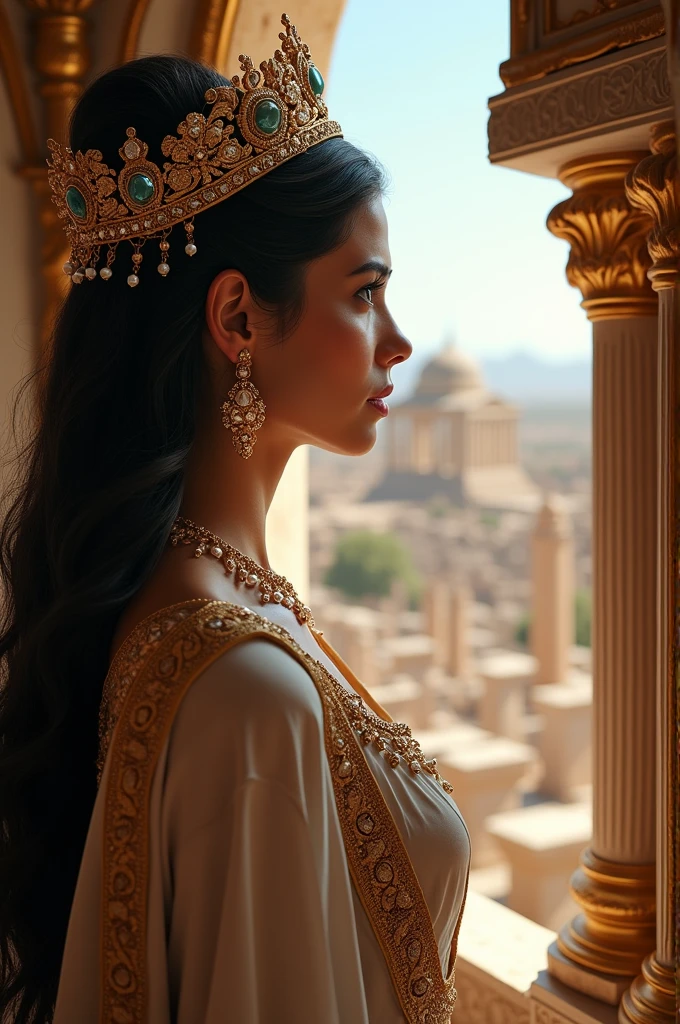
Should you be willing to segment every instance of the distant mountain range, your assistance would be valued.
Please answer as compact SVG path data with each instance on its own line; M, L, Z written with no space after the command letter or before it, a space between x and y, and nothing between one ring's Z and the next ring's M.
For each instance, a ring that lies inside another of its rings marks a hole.
M526 352L516 352L506 357L482 359L481 364L485 380L491 390L513 401L536 404L544 400L585 403L590 402L592 366L591 361L586 359L561 362L544 361Z

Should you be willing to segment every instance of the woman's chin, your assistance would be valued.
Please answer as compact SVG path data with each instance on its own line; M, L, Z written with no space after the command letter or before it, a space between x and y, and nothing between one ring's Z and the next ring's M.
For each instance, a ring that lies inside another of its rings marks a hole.
M351 435L347 435L341 438L329 439L331 438L319 439L313 443L324 450L338 454L349 456L359 456L367 454L375 446L377 435L375 424L370 425L368 429L364 423L361 428Z
M348 455L360 456L366 454L374 448L377 438L377 433L375 424L371 424L368 428L364 427L348 445L345 453Z

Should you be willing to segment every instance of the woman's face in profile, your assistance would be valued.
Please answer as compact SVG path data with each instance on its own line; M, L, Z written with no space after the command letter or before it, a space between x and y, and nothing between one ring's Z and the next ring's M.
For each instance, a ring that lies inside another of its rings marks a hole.
M299 326L280 344L263 343L254 348L252 378L267 405L267 433L301 444L305 443L343 454L359 455L371 449L376 440L376 424L383 414L367 400L381 393L390 382L391 366L408 358L413 348L394 322L387 305L386 288L391 268L387 220L381 199L376 199L356 214L351 235L341 247L309 264L305 276L305 307Z

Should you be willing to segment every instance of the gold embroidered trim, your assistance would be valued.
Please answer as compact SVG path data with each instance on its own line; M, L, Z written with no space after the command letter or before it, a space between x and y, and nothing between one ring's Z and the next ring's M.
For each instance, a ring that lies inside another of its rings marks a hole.
M111 662L103 687L99 710L97 774L97 784L99 785L112 733L119 716L126 695L141 665L160 640L180 621L190 615L193 605L205 606L210 600L203 598L178 603L153 614L140 621L117 650Z
M239 604L207 601L196 611L187 610L187 604L164 610L149 623L145 642L138 644L139 626L113 661L106 688L119 714L108 726L113 732L105 800L102 929L102 1024L137 1024L146 1020L146 912L148 861L148 809L155 768L178 707L191 684L210 663L236 643L255 637L269 638L289 650L309 673L322 700L325 744L350 873L386 959L399 1001L409 1024L448 1024L455 1002L455 950L462 908L451 949L448 978L442 978L437 942L425 898L397 828L337 694L338 681L281 627Z
M353 727L366 745L374 745L383 755L392 769L405 765L415 776L423 771L433 776L447 793L453 793L453 787L438 771L436 758L426 759L418 740L413 737L409 725L395 721L374 701L353 672L319 631L310 625L311 632L320 647L356 690L352 693L327 671L321 663L312 658L313 663L325 672ZM99 752L97 760L97 777L100 782L109 742L128 689L134 679L139 663L150 653L154 646L176 623L191 613L188 605L208 604L208 598L173 605L139 623L116 654L105 681L99 713ZM294 644L294 639L284 628L284 634ZM304 658L311 658L308 652L303 651Z

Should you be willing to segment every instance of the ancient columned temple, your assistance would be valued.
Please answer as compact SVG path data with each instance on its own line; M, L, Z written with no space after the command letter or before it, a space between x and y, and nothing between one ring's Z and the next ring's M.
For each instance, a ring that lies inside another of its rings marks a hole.
M414 392L406 401L392 407L386 426L388 447L386 472L383 478L369 494L367 500L425 500L442 495L459 504L478 504L533 508L537 500L536 489L519 465L517 433L518 410L511 404L488 391L477 363L458 348L452 338L447 338L440 350L424 366Z

